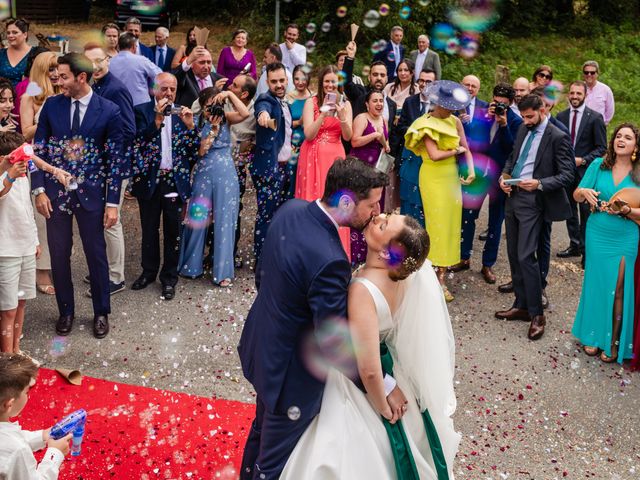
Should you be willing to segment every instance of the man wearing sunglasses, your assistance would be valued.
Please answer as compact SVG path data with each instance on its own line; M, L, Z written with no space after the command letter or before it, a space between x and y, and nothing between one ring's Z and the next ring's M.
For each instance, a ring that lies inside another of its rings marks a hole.
M589 60L584 63L582 69L584 81L587 85L587 96L584 104L589 108L599 113L603 116L606 125L608 125L614 115L615 107L613 93L609 86L603 83L598 81L599 71L599 65L597 61Z

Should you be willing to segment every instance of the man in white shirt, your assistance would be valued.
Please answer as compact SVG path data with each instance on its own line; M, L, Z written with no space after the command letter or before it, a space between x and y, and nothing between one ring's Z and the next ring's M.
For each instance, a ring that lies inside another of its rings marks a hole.
M158 27L155 32L155 39L156 45L151 48L154 63L163 71L171 71L171 63L176 51L167 44L170 33L168 29L164 27Z
M262 72L257 85L256 98L260 95L269 91L269 87L267 81L267 76L266 69L267 65L274 63L280 63L284 64L282 61L282 51L274 42L265 49L263 60ZM286 93L294 90L294 85L292 75L292 70L285 66L285 72L287 79Z
M436 52L430 49L430 41L427 35L423 34L418 37L418 49L411 52L410 59L415 63L414 76L415 80L417 83L421 71L426 70L433 70L436 75L436 80L441 80L441 68L439 56Z
M281 61L290 73L298 65L302 65L306 64L306 47L296 42L299 37L299 27L295 24L288 24L284 33L285 41L279 45L281 52ZM290 85L294 84L291 81Z

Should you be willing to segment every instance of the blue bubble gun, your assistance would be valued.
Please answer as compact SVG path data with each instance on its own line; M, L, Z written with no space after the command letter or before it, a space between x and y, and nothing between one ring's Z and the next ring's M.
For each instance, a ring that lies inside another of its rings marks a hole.
M56 440L60 439L72 432L73 436L72 440L71 451L71 456L79 456L81 451L81 447L87 415L83 408L72 413L57 423L51 428L50 437Z

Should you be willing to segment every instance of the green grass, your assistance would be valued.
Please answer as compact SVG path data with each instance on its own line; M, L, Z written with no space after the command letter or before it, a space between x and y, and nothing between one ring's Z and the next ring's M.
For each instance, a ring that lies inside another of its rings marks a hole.
M517 39L508 38L496 33L485 34L482 51L470 61L440 53L443 69L443 78L460 81L464 75L474 74L481 78L482 85L479 97L487 100L491 97L496 65L500 64L509 68L511 80L521 76L530 78L535 68L541 64L548 64L554 69L554 79L563 83L567 91L569 82L582 79L582 63L587 60L599 61L601 72L599 80L608 85L612 89L615 100L615 115L610 125L626 122L640 123L640 76L639 71L640 61L637 53L640 49L640 38L637 33L612 33L595 38L567 38L556 35ZM566 108L566 99L562 98L560 104L555 107L554 114Z

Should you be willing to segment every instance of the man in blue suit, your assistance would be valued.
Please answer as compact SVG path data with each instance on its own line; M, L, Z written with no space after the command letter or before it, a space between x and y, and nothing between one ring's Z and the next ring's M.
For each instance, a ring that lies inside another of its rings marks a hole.
M163 71L168 72L172 71L171 64L174 56L176 52L175 49L171 48L167 43L170 33L168 29L164 27L158 27L155 32L155 39L156 45L151 47L152 61Z
M405 53L405 48L401 44L404 35L403 28L399 26L393 26L390 35L390 40L386 45L384 49L374 55L373 61L380 61L384 63L387 69L387 75L388 83L392 83L396 75L396 70L399 64L403 60Z
M142 230L142 273L132 285L132 290L141 290L153 283L158 275L162 286L162 295L166 301L175 297L175 286L178 280L179 242L183 208L191 195L190 174L197 157L199 138L191 110L183 106L179 114L171 114L170 110L174 103L177 89L177 81L174 75L162 71L155 80L154 100L136 107L135 112L137 130L134 175L132 183L132 194L138 199ZM162 269L160 269L160 219L162 215L164 251Z
M400 182L400 213L414 217L424 228L425 224L424 212L419 187L419 173L423 158L404 148L404 135L413 122L421 116L430 113L430 101L421 92L407 98L404 103L397 127L396 145L391 147L397 162L395 167L398 169ZM424 70L419 73L418 80L418 86L423 90L436 80L436 73L432 70Z
M388 184L388 177L353 157L344 160L336 161L329 170L322 199L311 202L296 199L288 202L277 212L269 229L256 275L257 296L248 314L238 348L245 377L252 383L256 392L256 414L245 448L240 476L242 480L257 479L274 480L278 478L298 440L320 409L325 379L319 379L311 373L310 366L303 359L303 346L307 340L313 341L314 333L347 317L347 290L351 277L350 264L339 239L338 226L346 226L361 229L380 211L379 202L383 187ZM393 409L399 389L390 386L391 395L387 398ZM321 350L328 345L317 345Z
M481 272L486 282L492 284L496 281L492 268L497 258L505 212L505 204L506 196L498 185L498 178L511 154L518 130L523 120L510 108L516 92L509 84L502 83L495 86L493 92L493 100L487 112L489 129L488 136L488 146L485 151L486 155L494 162L488 164L486 170L482 172L488 186L488 192L483 192L480 198L476 197L477 204L470 208L463 208L462 227L461 260L458 270L469 269L476 223L484 198L489 194L489 228L482 255L482 267Z
M257 121L256 130L256 144L254 158L249 168L256 191L257 203L257 210L254 235L254 247L255 261L257 265L270 222L274 214L283 202L287 200L285 192L289 191L289 182L293 180L289 162L292 152L291 141L292 129L291 131L292 120L288 102L284 99L288 82L284 65L279 62L268 64L266 70L269 92L263 94L258 97L254 105L255 116Z
M123 142L124 162L121 177L125 180L131 176L131 153L135 131L135 122L132 97L124 84L109 71L109 58L99 44L90 43L84 46L85 55L93 64L93 91L102 97L113 102L119 107L121 115L120 119L123 129ZM112 295L125 289L125 247L124 236L120 216L120 210L124 197L124 187L118 206L118 222L105 232L105 238L107 246L107 256L109 264L109 288ZM86 294L91 295L90 289ZM127 181L123 180L123 186Z
M73 236L72 219L76 218L88 265L94 312L93 334L98 338L104 338L109 330L108 316L110 309L109 279L104 231L115 224L118 216L117 209L120 198L122 159L122 128L121 113L117 105L93 93L89 84L93 71L91 63L82 54L70 53L58 59L60 83L62 94L49 98L42 108L34 140L40 155L51 164L69 171L81 186L75 190L67 191L49 175L37 170L31 177L38 211L47 218L47 233L52 262L52 270L57 302L60 316L56 325L58 335L67 335L71 332L75 311L74 296L70 262Z
M138 18L134 17L130 17L125 24L125 31L132 34L136 39L136 51L135 53L144 57L155 63L155 60L151 48L141 43L139 39L142 31L142 26L141 22Z

